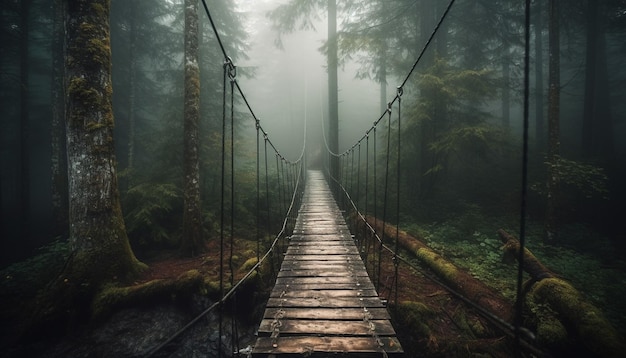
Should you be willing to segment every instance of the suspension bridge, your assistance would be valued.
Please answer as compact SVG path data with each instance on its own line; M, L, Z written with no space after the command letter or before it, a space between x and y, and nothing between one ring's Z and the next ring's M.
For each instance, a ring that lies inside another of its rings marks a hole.
M400 148L401 116L401 100L404 87L454 2L450 1L429 39L385 111L359 141L344 153L335 153L326 145L331 162L337 163L338 172L324 174L320 171L307 170L305 161L306 125L303 148L299 158L294 161L287 160L273 144L250 105L237 81L235 67L225 50L206 3L201 0L224 56L224 129L227 121L227 79L230 79L230 128L234 128L233 96L238 92L255 122L257 137L257 211L261 206L260 192L264 190L267 198L271 196L268 182L273 180L278 187L278 205L285 214L282 226L263 256L259 245L257 251L257 264L236 284L231 273L231 287L220 299L166 341L149 352L147 356L153 355L209 312L232 301L241 284L258 271L265 261L282 262L258 329L258 335L254 346L242 349L232 340L231 350L235 355L252 357L307 356L402 357L403 350L387 310L388 299L380 298L381 251L386 250L392 259L396 272L389 292L396 290L394 304L398 304L398 265L400 261L412 265L399 254L397 237L393 248L383 241L387 212L382 213L383 231L378 232L370 226L362 213L368 211L368 195L366 191L364 211L358 201L360 188L384 186L384 202L382 206L387 209L387 188L393 184L389 182L390 143L392 106L396 106L397 120L396 125L398 149ZM368 244L366 253L361 245L355 245L364 238L355 237L348 228L344 216L337 203L339 199L346 204L347 209L363 222L379 251L369 272L363 260L371 257ZM382 120L388 120L386 169L381 182L376 183L376 128ZM484 315L514 340L518 349L523 346L539 356L541 352L533 349L528 339L521 334L519 316L512 325L488 312ZM274 151L276 159L276 178L270 180L268 172L268 153ZM361 173L361 146L365 148L366 166L373 157L374 163L371 169L367 165ZM269 233L271 218L268 198L265 221ZM265 172L265 189L261 185L263 161ZM262 225L261 213L257 212L257 228ZM348 172L357 175L356 184L353 178L346 180ZM397 170L400 170L400 150L397 150ZM220 312L220 341L223 334L222 316ZM223 244L226 229L222 223L221 240ZM524 252L523 232L520 239L520 251ZM220 264L220 280L227 275ZM231 180L234 176L234 164L230 162ZM521 263L518 284L518 293L521 288ZM521 312L519 292L516 313ZM222 175L227 166L222 155ZM472 305L471 301L454 292L465 302ZM399 192L399 172L395 189ZM526 53L526 73L528 77L528 58ZM218 356L223 356L225 349L219 349ZM228 151L223 140L222 153ZM222 176L222 193L226 189ZM370 153L370 137L374 148ZM528 26L527 22L526 39L528 47ZM234 190L234 182L231 182L231 195ZM225 210L222 197L222 215ZM396 213L400 211L398 199ZM283 245L286 240L288 244L286 250ZM527 110L525 120L527 132ZM480 313L480 307L473 305Z
M258 331L259 336L252 352L253 356L264 357L274 354L341 354L360 356L392 356L403 352L391 324L389 314L369 278L356 246L340 211L321 172L308 171L306 188L292 236Z

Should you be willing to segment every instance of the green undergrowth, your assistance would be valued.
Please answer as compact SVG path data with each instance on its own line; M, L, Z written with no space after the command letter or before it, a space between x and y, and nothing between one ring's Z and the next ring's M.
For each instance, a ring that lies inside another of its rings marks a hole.
M622 298L626 295L626 262L619 257L609 239L580 224L574 224L562 227L560 241L552 243L544 243L542 239L542 228L540 223L530 221L526 229L526 247L545 265L560 277L569 282L586 297L589 301L602 310L609 320L622 334L626 334L626 304ZM403 227L409 233L422 238L435 251L461 268L466 270L473 276L496 290L513 302L516 294L517 262L506 262L503 257L501 248L502 244L495 231L501 228L515 236L519 236L519 219L515 217L498 217L488 216L471 209L467 214L441 221L424 224L408 224Z
M34 255L26 260L15 263L5 268L0 271L0 300L6 304L8 302L14 302L18 303L23 302L24 298L34 296L36 292L42 288L62 271L64 265L70 253L68 241L59 239L38 249Z

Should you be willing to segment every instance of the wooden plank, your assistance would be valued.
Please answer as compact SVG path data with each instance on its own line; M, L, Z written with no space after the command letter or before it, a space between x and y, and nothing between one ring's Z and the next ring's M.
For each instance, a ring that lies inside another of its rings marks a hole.
M253 349L253 354L285 354L293 353L301 356L316 357L327 357L327 354L335 352L340 353L347 352L358 354L358 357L382 357L384 352L389 356L393 356L393 354L402 354L402 348L398 340L392 337L380 337L379 342L371 337L353 337L349 339L342 337L280 337L276 340L269 337L259 337Z
M313 284L280 284L274 286L274 290L278 290L280 292L285 291L308 290L313 290L317 289L324 290L330 290L337 289L335 290L348 289L374 289L374 285L370 282L366 282L360 283L348 282L350 283L329 283L319 284L321 283Z
M270 297L293 298L303 298L322 297L326 298L343 297L378 297L377 292L373 289L338 289L334 290L320 289L312 289L310 290L289 290L277 291L273 290L270 295Z
M344 270L355 271L359 270L363 271L365 270L365 266L362 262L358 261L318 261L310 260L306 261L294 260L290 260L288 261L283 261L281 268L283 270L295 270L299 269L308 270L316 269L323 270Z
M348 240L352 241L352 235L347 229L344 231L335 231L325 230L328 232L316 233L307 230L306 232L302 230L294 231L294 235L291 236L291 240L296 242L299 241L311 241L315 242L322 241L327 241Z
M270 307L266 309L263 319L274 319L280 309L280 315L285 319L309 319L313 320L317 319L328 320L340 320L344 321L351 320L361 320L365 317L365 312L363 308L309 308L305 310L298 308L283 307L283 308ZM369 313L370 319L390 319L390 316L386 308L374 308L367 308L367 312Z
M357 271L351 272L347 269L341 270L323 270L319 269L307 270L285 270L283 267L277 276L282 278L287 277L337 277L354 276L369 277L366 272L362 271Z
M335 234L339 233L342 234L350 234L350 233L347 227L340 227L334 226L336 227L308 227L305 229L299 228L301 229L294 229L294 234L304 234L306 229L306 234L312 235Z
M343 254L354 255L359 255L358 251L355 246L349 247L325 247L321 246L315 247L302 247L290 246L285 254L290 255L339 255Z
M379 336L391 336L395 335L395 331L388 320L367 320L353 321L290 319L282 319L278 321L281 327L277 327L281 335L312 335L339 336L371 336L375 334ZM263 319L258 330L259 336L269 336L273 331L273 325L274 319Z
M302 298L269 298L266 307L286 307L319 308L323 307L328 308L347 308L380 307L384 307L381 301L378 297L370 297L356 298L348 297L326 298L322 297Z
M370 281L368 277L360 276L355 276L351 277L279 277L276 281L276 285L287 285L310 284L340 283L362 284L366 283Z
M361 261L360 255L356 254L351 255L295 255L291 255L285 256L284 260L289 260L312 261Z
M344 247L347 245L354 245L354 241L350 238L351 239L342 239L344 238L336 240L326 240L323 242L308 240L296 240L292 239L290 242L290 246L299 247L317 247L321 245L325 247Z

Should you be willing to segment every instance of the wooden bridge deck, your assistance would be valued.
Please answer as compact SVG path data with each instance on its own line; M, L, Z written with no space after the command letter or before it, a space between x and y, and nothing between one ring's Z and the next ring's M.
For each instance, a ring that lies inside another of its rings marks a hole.
M396 337L388 313L371 282L343 217L321 172L309 171L302 205L297 218L295 229L258 331L259 335L252 353L254 357L293 356L325 357L330 356L377 357L402 356L402 348Z

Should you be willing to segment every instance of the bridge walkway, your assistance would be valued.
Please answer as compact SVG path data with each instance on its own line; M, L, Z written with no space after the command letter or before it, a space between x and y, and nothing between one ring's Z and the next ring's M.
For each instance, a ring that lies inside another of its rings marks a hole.
M252 353L254 357L295 356L324 357L330 356L381 357L401 357L403 352L390 321L390 317L367 274L365 267L342 215L321 172L309 170L304 196L292 237L258 331L259 335Z

